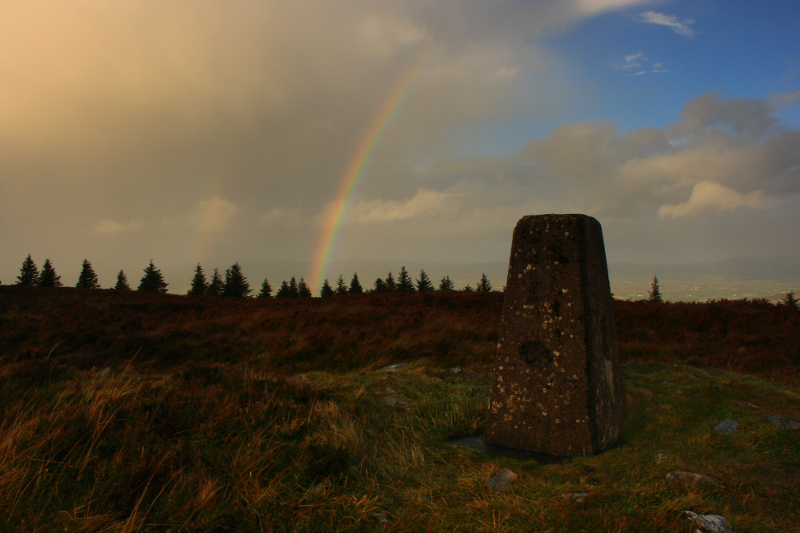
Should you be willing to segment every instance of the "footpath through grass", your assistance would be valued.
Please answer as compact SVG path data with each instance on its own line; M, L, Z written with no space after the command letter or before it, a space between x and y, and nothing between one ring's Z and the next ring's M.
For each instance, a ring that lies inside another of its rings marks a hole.
M600 455L549 464L511 458L491 458L469 448L447 445L447 438L482 432L501 295L412 296L370 301L369 296L307 302L238 302L131 294L118 296L112 291L14 291L0 286L0 402L0 531L553 531L679 531L678 517L683 510L724 515L737 531L800 531L795 517L800 513L800 431L773 428L764 414L800 420L800 390L788 381L774 382L707 366L699 368L671 362L635 360L624 363L628 418L618 446ZM503 467L520 475L507 493L494 493L484 482ZM668 482L666 473L677 470L709 475L716 483ZM739 430L731 435L716 434L711 427L726 419L739 421ZM399 374L378 371L384 363L411 362ZM590 494L581 502L569 502L560 495L574 490ZM406 401L409 405L389 406L386 396ZM445 371L458 364L470 373Z

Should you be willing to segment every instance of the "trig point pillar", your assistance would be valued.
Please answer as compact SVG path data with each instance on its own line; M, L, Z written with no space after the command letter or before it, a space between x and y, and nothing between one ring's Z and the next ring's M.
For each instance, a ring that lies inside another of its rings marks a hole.
M625 417L625 403L601 224L596 219L581 214L527 216L520 219L514 230L500 336L495 360L494 377L484 441L490 444L554 455L576 456L601 452L616 442Z

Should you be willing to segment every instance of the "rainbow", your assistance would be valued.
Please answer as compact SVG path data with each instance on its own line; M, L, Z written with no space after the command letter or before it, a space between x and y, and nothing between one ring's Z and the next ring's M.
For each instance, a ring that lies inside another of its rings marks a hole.
M431 63L432 54L423 54L414 64L403 73L376 115L349 162L334 199L325 215L322 229L314 256L310 281L310 286L314 291L321 287L340 234L343 220L354 197L355 193L372 158L385 133L400 109Z

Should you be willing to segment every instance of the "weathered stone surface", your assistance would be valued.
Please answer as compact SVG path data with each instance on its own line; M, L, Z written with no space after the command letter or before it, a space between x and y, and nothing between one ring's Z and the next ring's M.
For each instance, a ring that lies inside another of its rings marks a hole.
M779 429L783 429L794 430L800 429L800 422L782 417L773 415L767 414L763 416L775 427Z
M715 432L722 434L730 435L738 431L739 424L737 421L730 419L726 419L721 422L712 428Z
M717 483L712 477L702 474L692 472L680 471L671 471L666 476L666 480L673 482L696 482L713 485L719 488L724 488L724 486Z
M410 364L406 362L401 363L397 363L385 366L379 369L379 371L392 372L399 372Z
M686 525L686 529L691 533L735 533L727 519L719 515L699 515L690 511L684 511L681 517L682 522Z
M543 215L522 217L514 231L500 337L495 360L495 372L485 439L487 443L559 456L575 456L598 453L616 442L625 417L625 396L621 373L601 225L596 219L583 215Z
M578 503L582 502L586 497L590 495L590 493L577 491L572 491L574 492L569 492L561 494L561 498L565 500Z
M407 406L410 404L409 403L403 400L386 396L388 397L384 397L384 402L391 406Z
M511 482L515 481L520 476L509 469L505 468L500 471L488 479L486 483L494 492L505 492L509 491Z

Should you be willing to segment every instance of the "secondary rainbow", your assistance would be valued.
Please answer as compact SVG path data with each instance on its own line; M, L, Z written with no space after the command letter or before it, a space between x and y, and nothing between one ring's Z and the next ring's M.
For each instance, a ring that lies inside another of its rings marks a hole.
M325 278L327 268L341 232L342 223L357 189L377 147L399 110L430 64L430 56L426 54L414 63L400 78L375 117L350 161L347 167L335 197L326 214L313 262L311 280L311 288L320 289Z

